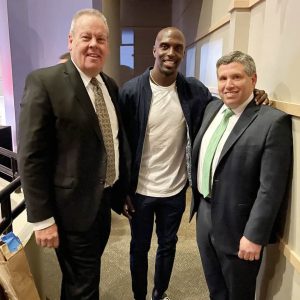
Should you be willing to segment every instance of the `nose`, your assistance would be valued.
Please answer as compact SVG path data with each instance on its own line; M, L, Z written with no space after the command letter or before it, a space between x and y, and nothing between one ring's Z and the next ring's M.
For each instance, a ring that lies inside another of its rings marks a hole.
M97 41L95 37L92 37L89 44L90 47L95 47L97 45Z
M233 82L229 77L226 81L225 86L227 88L232 88L233 86Z
M168 50L167 54L170 56L173 56L175 52L175 49L173 47L169 47Z

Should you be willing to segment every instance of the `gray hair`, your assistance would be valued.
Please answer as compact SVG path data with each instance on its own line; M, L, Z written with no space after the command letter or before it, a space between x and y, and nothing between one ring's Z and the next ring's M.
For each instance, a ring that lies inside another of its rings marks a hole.
M98 10L91 8L87 8L89 9L84 9L77 11L75 15L73 17L70 28L70 33L74 34L74 30L76 26L76 23L81 16L85 16L85 15L98 17L105 25L107 27L107 31L109 34L109 29L106 17Z
M256 66L254 61L252 57L251 56L240 51L233 51L223 56L217 61L216 66L217 70L222 65L226 65L234 62L238 62L244 66L245 73L249 76L256 74Z

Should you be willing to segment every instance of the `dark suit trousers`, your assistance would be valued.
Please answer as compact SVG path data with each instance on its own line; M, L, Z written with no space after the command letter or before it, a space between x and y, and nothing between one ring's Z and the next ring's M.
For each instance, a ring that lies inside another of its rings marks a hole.
M89 230L85 232L67 232L59 228L60 244L59 248L56 251L58 259L62 272L61 300L99 300L100 267L101 263L101 256L107 243L109 237L111 224L110 195L111 194L110 189L105 189L101 201L99 212L95 221Z
M210 299L215 300L255 300L256 279L261 263L261 259L257 261L247 261L239 259L236 253L225 253L218 247L218 243L215 239L212 232L211 209L211 205L209 201L201 199L197 215L196 232L197 230L197 242L200 253L205 276L210 294ZM221 224L221 226L226 226L226 224ZM230 239L230 235L228 235L228 239Z

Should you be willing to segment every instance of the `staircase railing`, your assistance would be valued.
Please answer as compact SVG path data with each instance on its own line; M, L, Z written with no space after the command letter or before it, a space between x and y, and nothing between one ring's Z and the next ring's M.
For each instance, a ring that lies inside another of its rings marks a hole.
M24 211L25 207L25 200L21 201L12 211L11 200L11 195L14 191L19 192L21 187L21 183L20 178L18 175L17 161L17 157L16 153L6 149L0 147L0 152L1 158L5 158L6 161L10 161L10 166L4 165L0 162L0 177L7 179L8 176L11 182L0 191L0 196L1 214L2 218L0 221L0 234L12 231L12 222L18 215Z
M8 176L11 180L16 178L18 173L17 162L17 154L14 152L1 147L0 148L0 155L1 159L0 163L0 177L7 179ZM5 160L5 165L2 163L1 162L1 161Z

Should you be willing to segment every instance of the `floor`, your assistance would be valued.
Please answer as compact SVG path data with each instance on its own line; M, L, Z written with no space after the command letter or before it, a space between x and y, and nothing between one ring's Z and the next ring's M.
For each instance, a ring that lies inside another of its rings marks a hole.
M168 293L171 300L208 300L209 298L198 251L195 238L195 219L190 223L188 222L190 203L190 191L187 192L187 206L178 235L177 251L172 275ZM113 213L112 220L112 230L108 244L102 258L100 293L101 300L129 300L133 299L131 288L131 282L129 266L129 254L130 232L128 221L125 217ZM35 277L39 282L39 288L44 291L43 300L59 300L59 287L61 276L54 251L50 249L36 249L31 247L32 251L28 262L39 260L41 265L32 270ZM152 246L149 255L148 290L149 295L153 285L153 275L156 246L156 237L154 233L152 240ZM33 237L30 243L35 244Z
M188 222L190 202L190 193L188 193L187 207L181 225L178 236L177 250L174 267L168 292L169 297L173 300L209 300L208 293L203 273L202 271L200 258L195 238L195 220L190 223ZM112 232L107 249L103 257L102 271L101 294L103 300L127 299L133 299L131 291L131 284L129 268L129 256L128 252L129 246L130 234L128 222L125 218L114 215L113 221ZM148 292L150 294L153 287L153 275L156 246L156 236L153 234L152 245L149 255Z

